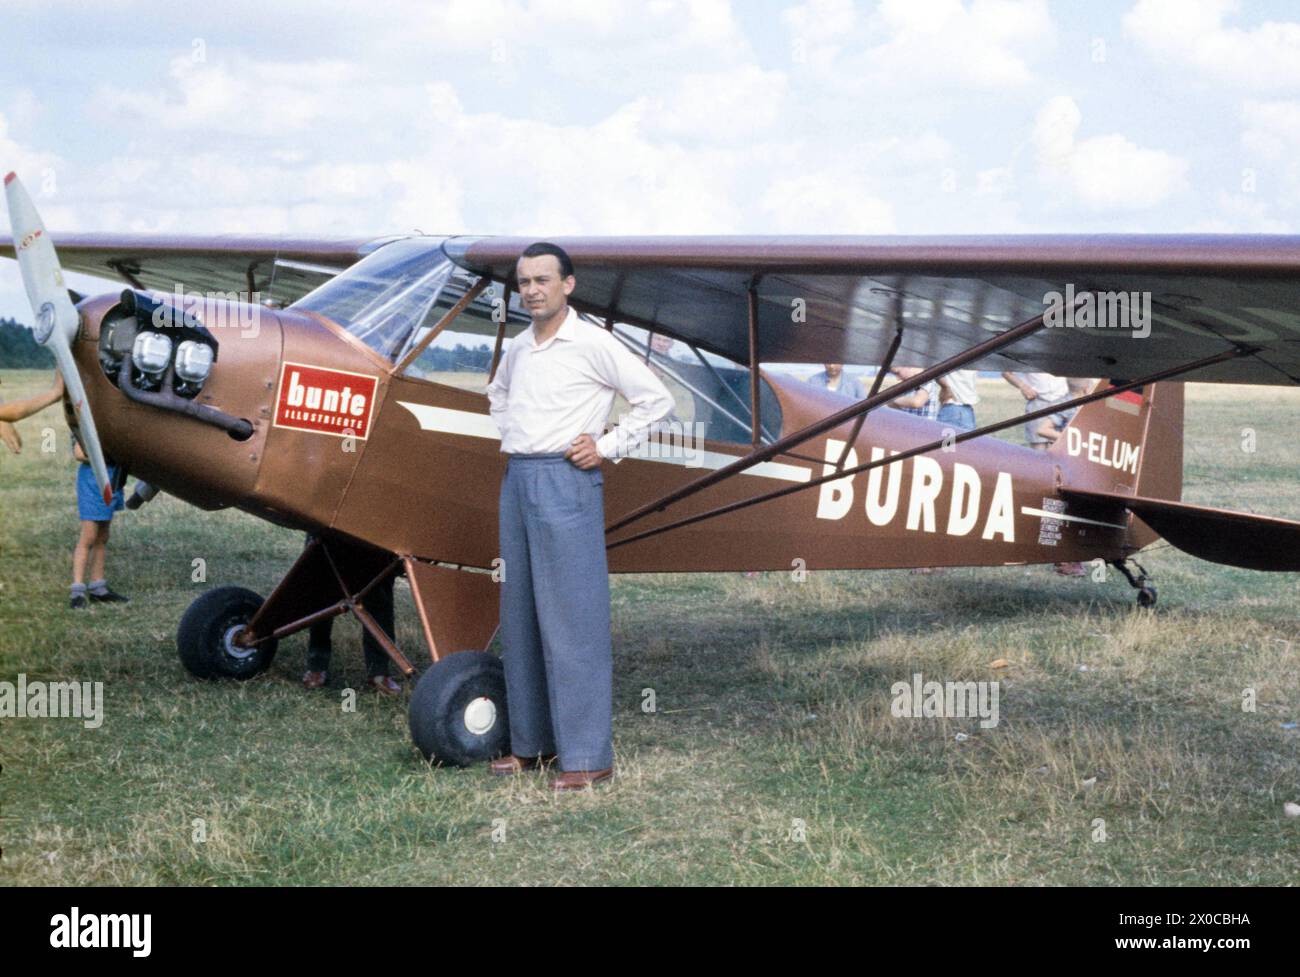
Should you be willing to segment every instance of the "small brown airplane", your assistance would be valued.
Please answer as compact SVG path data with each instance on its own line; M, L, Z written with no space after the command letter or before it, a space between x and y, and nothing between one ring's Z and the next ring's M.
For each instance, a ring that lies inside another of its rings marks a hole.
M1133 555L1160 538L1204 560L1262 570L1300 571L1300 523L1182 503L1183 380L1282 385L1300 384L1300 237L1059 236L951 238L559 238L579 269L571 304L645 357L674 391L678 413L630 456L605 468L611 572L660 572L988 566L1103 560L1119 568L1148 607L1156 591ZM234 507L313 538L267 599L236 585L207 590L183 614L176 641L182 664L197 677L246 679L268 668L279 640L329 616L353 613L408 677L417 669L364 608L368 593L395 574L407 577L431 661L410 698L410 732L427 759L462 765L509 750L501 661L486 651L497 628L497 495L504 464L484 390L505 344L530 323L510 289L516 258L530 239L415 236L363 241L66 234L56 251L20 181L5 180L14 237L0 252L19 261L37 319L36 337L54 350L68 390L66 414L107 490L104 455L149 484L207 510ZM881 405L960 367L1110 377L1088 395L962 433ZM760 362L879 364L872 390L857 402L760 368ZM984 435L1074 406L1081 408L1050 451L1035 451ZM122 294L70 298L61 267L125 281ZM1150 300L1146 335L1096 315L1120 296ZM893 365L925 369L884 391L880 380ZM1047 295L1069 295L1065 322L1052 322Z

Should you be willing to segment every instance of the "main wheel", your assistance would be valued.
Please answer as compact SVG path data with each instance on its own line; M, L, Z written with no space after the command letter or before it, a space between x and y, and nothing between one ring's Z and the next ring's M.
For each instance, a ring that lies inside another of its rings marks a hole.
M263 603L262 597L248 589L234 586L224 586L207 591L194 600L183 615L177 631L177 649L182 663L193 675L203 678L225 677L239 679L247 679L263 671L270 665L276 650L276 641L271 639L248 649L234 643Z
M427 760L461 766L495 758L509 751L509 727L503 666L499 658L487 652L461 651L436 662L419 678L410 701L409 724L413 740Z
M1137 603L1140 608L1153 608L1157 602L1157 591L1153 584L1148 583L1139 589L1137 596Z

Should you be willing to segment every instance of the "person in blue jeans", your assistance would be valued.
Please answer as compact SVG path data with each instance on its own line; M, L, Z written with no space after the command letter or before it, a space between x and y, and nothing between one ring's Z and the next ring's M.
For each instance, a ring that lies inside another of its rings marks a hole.
M975 407L980 402L976 385L978 370L956 370L939 378L938 383L941 390L941 404L937 418L939 422L959 432L974 430L977 425Z
M76 482L77 505L80 522L80 534L73 553L73 580L70 590L70 608L85 609L90 602L103 603L126 603L130 599L108 588L106 576L106 552L113 513L124 508L123 494L119 488L113 496L111 503L106 504L101 495L91 466L79 443L74 443L74 456L79 463ZM110 484L116 481L119 467L110 463L108 471ZM87 586L85 579L88 563L92 579Z

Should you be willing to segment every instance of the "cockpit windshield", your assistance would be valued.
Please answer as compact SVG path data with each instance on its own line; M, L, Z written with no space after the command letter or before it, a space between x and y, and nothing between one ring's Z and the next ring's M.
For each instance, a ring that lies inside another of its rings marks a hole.
M391 360L406 346L406 341L418 327L437 321L444 309L439 309L439 298L453 281L467 277L441 250L442 238L417 237L389 243L295 302L291 308L316 312L336 323L384 357Z

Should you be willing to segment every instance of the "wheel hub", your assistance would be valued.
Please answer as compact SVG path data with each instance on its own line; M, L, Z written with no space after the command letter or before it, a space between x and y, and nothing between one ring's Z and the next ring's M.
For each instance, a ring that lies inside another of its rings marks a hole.
M223 638L224 651L230 657L241 660L246 659L256 653L256 647L244 647L236 643L236 639L246 630L246 625L242 623L231 626L226 631Z
M474 735L483 735L492 729L496 722L497 716L497 709L492 700L486 697L480 697L471 701L465 708L463 719L466 729Z

